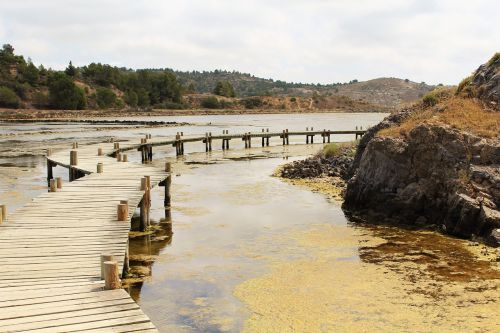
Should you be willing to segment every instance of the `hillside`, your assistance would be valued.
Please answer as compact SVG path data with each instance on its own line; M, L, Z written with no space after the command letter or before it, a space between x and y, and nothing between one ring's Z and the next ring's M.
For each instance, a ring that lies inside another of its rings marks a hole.
M422 83L417 83L407 80L395 78L379 78L371 80L344 85L339 86L334 89L330 90L333 94L347 96L354 100L365 101L373 104L386 106L394 108L414 102L423 97L427 93L436 87Z
M353 80L347 83L335 83L323 85L319 84L291 83L278 80L260 78L246 73L217 70L210 72L184 72L178 71L174 72L183 86L190 86L197 93L211 93L218 81L229 81L234 88L237 96L275 95L282 96L298 96L311 97L317 94L324 96L346 96L355 101L361 101L380 106L393 108L416 101L429 91L435 88L434 86L396 78L381 78L360 82Z
M326 85L295 83L259 78L245 73L223 71L203 72L182 72L169 69L141 69L135 70L96 63L80 67L74 67L70 61L65 71L57 71L33 64L30 59L26 60L22 55L16 55L12 46L6 43L0 51L0 108L10 108L17 109L96 110L113 109L117 110L186 109L222 109L247 110L251 109L305 111L322 110L352 112L385 112L392 108L416 100L433 87L399 79L377 79L364 82L335 83ZM221 96L208 96L214 93Z

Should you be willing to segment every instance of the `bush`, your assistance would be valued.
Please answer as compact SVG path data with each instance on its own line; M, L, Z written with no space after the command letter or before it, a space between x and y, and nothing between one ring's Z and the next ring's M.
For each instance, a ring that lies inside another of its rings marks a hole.
M261 99L257 97L250 97L252 98L247 98L242 100L243 105L248 109L252 109L257 108L262 106L263 104Z
M98 87L96 90L96 97L98 106L103 109L115 107L116 98L116 95L111 89L103 87Z
M64 74L57 73L51 77L49 87L49 98L51 106L57 109L68 109L72 110L83 109L86 107L86 102L85 98L84 91L76 86L71 78Z
M19 98L14 91L6 87L0 87L0 107L13 108L18 108L20 103Z
M201 106L205 108L213 109L217 109L220 108L220 104L218 99L214 96L210 96L201 100Z
M291 97L290 100L290 102L296 102L296 97Z
M457 89L456 93L458 94L463 91L466 86L470 85L470 84L472 80L472 76L471 76L464 78L459 84L457 88Z
M46 94L42 92L34 92L32 100L33 100L33 104L36 108L40 109L44 109L48 107L49 105L49 96Z
M423 102L424 106L428 107L436 105L439 102L437 96L431 92L430 92L423 96Z
M339 154L340 150L337 144L333 143L326 145L323 149L323 155L327 158L329 158L337 156Z

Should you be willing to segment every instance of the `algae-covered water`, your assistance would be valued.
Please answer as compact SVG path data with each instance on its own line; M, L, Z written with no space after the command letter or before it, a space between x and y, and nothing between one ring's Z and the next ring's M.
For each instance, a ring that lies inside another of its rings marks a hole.
M314 154L322 144L279 146L269 148L233 149L228 152L194 153L204 147L186 146L187 156L177 159L173 157L171 147L156 149L154 163L161 164L167 159L173 162L172 209L165 213L161 188L154 190L152 215L155 233L131 238L130 245L132 271L145 276L143 280L129 280L128 291L162 332L499 332L500 328L498 309L500 277L496 252L476 243L452 238L428 231L418 231L386 226L372 226L350 223L343 214L339 203L305 187L294 185L271 176L279 165ZM8 151L8 139L0 143L0 179L2 186L0 200L18 207L45 189L44 159L38 156L20 156ZM341 120L332 114L290 120L284 115L258 115L246 118L228 116L224 119L181 120L195 124L183 128L185 133L204 133L208 129L213 132L229 128L235 132L287 124L290 130L309 126L332 128L342 122L345 130L359 124L359 115ZM112 135L134 137L153 130L136 128L85 132L88 142ZM25 152L36 151L51 137L29 139L32 133L18 136L17 150ZM80 135L72 130L69 138L53 140L63 147ZM175 133L177 128L154 129ZM231 148L241 148L241 143L231 142ZM372 124L382 117L370 115ZM54 169L65 177L64 170Z

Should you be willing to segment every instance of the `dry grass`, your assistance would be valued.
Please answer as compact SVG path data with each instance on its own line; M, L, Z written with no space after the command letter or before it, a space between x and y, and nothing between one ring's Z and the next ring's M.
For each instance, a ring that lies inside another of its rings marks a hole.
M500 113L484 108L482 104L472 99L457 97L452 97L439 103L434 107L425 108L412 114L408 119L398 126L393 127L381 130L377 135L387 137L406 137L410 130L423 123L432 124L447 124L454 128L465 131L484 137L490 138L499 136L500 120Z

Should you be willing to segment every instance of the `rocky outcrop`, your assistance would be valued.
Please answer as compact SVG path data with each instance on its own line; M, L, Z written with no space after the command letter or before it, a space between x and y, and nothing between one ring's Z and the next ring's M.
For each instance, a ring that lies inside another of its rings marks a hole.
M370 219L384 219L399 223L416 224L437 224L443 231L457 236L468 237L473 235L483 236L493 243L499 244L500 215L498 211L500 206L500 145L497 139L485 139L449 128L445 125L420 125L412 129L405 138L376 137L375 133L380 129L401 121L407 115L403 111L402 115L389 117L375 128L364 139L364 145L360 147L351 171L352 177L348 183L343 207L349 212L364 216Z
M353 161L353 148L349 147L347 148L340 148L339 153L335 156L326 157L322 153L304 160L296 161L285 165L280 171L280 177L291 179L316 178L325 176L330 177L338 177L346 180Z
M500 70L499 72L500 64L500 53L497 53L489 62L482 65L477 69L473 76L471 80L471 85L474 86L477 96L487 102L491 106L495 107L496 109L500 109Z

